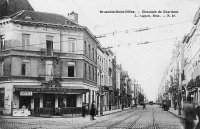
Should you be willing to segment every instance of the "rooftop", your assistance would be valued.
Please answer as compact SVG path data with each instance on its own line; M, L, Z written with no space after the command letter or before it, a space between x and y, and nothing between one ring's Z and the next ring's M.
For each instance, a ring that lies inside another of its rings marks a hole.
M79 26L79 25L66 17L59 14L50 13L34 11L33 11L24 10L20 11L8 17L12 19L12 21L25 22L38 23L60 25L66 25Z

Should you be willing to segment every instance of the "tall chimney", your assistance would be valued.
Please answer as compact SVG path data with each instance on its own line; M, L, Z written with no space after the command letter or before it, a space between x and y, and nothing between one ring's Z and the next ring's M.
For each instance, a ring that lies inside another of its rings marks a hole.
M78 14L73 11L70 13L68 13L68 15L69 19L70 19L76 23L78 24Z

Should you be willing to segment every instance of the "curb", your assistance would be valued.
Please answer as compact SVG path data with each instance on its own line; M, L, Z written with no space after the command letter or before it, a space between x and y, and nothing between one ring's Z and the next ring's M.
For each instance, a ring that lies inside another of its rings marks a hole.
M130 109L129 107L128 109L120 110L118 111L105 114L104 114L101 116L102 115L98 115L95 117L100 117L104 116L109 115L120 112L125 111Z
M14 116L6 117L1 117L0 115L0 119L33 119L42 118L40 117L12 117Z
M49 116L44 116L34 117L28 116L30 117L25 116L23 117L7 116L9 117L5 116L0 116L0 119L34 119L45 118L43 119L48 118L74 118L83 117L81 116L63 116L59 117ZM95 117L100 117L104 116L113 114L119 112L125 111L128 110L132 109L130 108L126 108L128 109L120 110L118 111L105 114L104 114L101 116L102 115L98 115Z
M177 117L182 119L183 121L184 119L185 118L180 115L178 115L168 110L168 112Z

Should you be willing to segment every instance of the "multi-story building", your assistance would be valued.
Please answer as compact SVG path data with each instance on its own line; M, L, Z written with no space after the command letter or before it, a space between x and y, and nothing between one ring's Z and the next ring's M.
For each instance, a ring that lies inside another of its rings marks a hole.
M120 108L120 104L121 106L120 101L120 76L121 72L120 67L119 65L116 65L116 70L115 68L116 72L116 88L115 92L116 92L115 96L117 105L116 104L117 108Z
M183 60L184 62L184 69L183 67L185 77L183 83L185 87L186 91L186 97L189 96L191 97L191 101L200 103L200 99L199 95L200 89L199 82L200 68L199 70L200 62L200 43L199 45L200 38L199 33L200 35L200 26L199 28L200 22L200 7L199 9L196 13L193 20L193 26L189 34L186 35L183 40L183 55L185 60ZM195 86L194 84L195 82Z
M52 115L56 114L57 109L61 107L81 107L83 101L89 105L91 102L96 100L96 92L98 91L97 82L97 45L100 43L95 39L93 34L89 31L87 27L81 26L78 23L78 14L73 12L67 15L73 19L67 18L61 15L49 13L33 11L23 10L0 20L0 90L1 96L0 103L4 110L4 114L11 115L14 111L23 107L24 106L28 108L32 113L36 113L38 109L43 110L50 109Z
M102 46L99 43L97 51L97 84L99 88L97 99L97 108L99 113L100 111L101 105L104 111L105 109L105 104L106 100L104 98L105 86L104 88L105 84L105 71L106 73L105 69L106 71L105 66L106 68L105 61L105 53L106 53ZM103 98L100 98L101 97Z
M104 76L105 86L105 90L106 88L108 92L106 92L104 96L105 110L111 110L113 107L114 103L114 99L113 84L112 85L113 81L112 75L113 73L113 63L112 61L114 57L114 55L111 49L109 48L104 48L105 52L105 58L103 62L104 62L104 72L105 70Z

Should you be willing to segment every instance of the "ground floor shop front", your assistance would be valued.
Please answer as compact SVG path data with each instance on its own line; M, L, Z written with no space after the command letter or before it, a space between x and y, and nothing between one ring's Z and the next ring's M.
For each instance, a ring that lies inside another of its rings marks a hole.
M65 87L47 88L43 88L40 86L5 86L4 88L0 88L0 101L2 109L2 115L23 116L34 115L38 116L45 115L59 115L66 114L81 113L81 109L83 100L83 96L87 94L91 90L80 87L69 88Z

